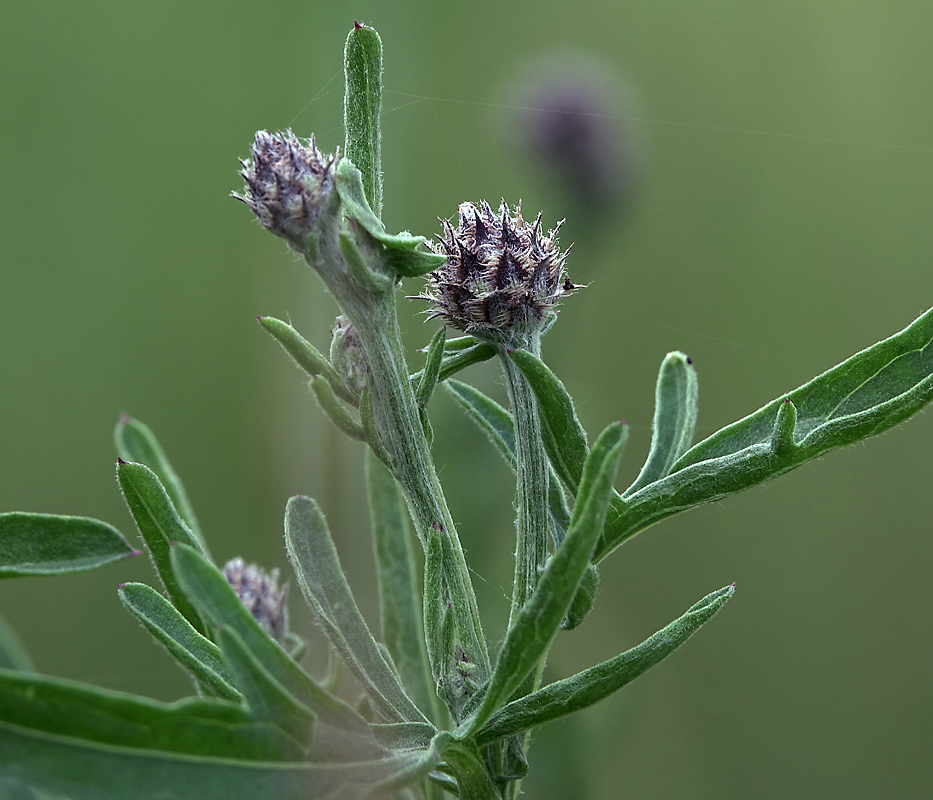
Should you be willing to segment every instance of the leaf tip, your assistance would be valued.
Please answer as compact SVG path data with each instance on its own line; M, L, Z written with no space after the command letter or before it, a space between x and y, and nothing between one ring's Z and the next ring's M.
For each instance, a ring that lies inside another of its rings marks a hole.
M128 462L121 458L123 457L118 457L118 461L117 462L118 466L122 466L127 464Z
M131 550L129 554L128 553L128 557L133 557L143 555L143 551L133 548L131 548ZM119 585L122 586L123 584Z
M132 417L126 413L122 412L119 417L119 425L126 426L132 422Z

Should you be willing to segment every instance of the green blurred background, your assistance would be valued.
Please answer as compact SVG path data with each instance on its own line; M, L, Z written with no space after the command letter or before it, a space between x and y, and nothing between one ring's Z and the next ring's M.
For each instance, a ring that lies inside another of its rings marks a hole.
M228 196L255 129L289 127L329 151L341 143L342 44L354 17L378 27L386 46L384 164L387 227L431 235L463 199L523 200L527 217L542 209L548 227L564 216L572 278L591 286L568 301L544 354L576 398L590 432L625 416L633 431L618 485L633 479L649 446L655 372L667 350L691 354L701 376L699 435L706 435L906 324L933 303L933 48L933 6L929 2L849 0L529 3L159 2L8 2L0 12L0 508L91 515L134 531L113 479L112 426L124 410L152 426L183 476L215 554L284 568L280 518L288 495L305 492L322 500L365 612L376 621L367 519L360 493L361 449L339 441L315 407L298 372L254 321L256 313L287 317L322 349L336 309L318 281ZM532 798L927 798L933 795L933 700L931 607L933 418L925 414L877 440L837 453L761 488L660 524L605 561L598 605L581 629L559 636L549 674L560 677L637 643L709 591L736 581L737 595L714 622L680 652L620 695L538 734L525 790ZM71 577L2 582L0 610L20 632L41 671L169 700L190 691L186 680L118 604L117 582L153 579L141 560ZM511 569L512 479L493 451L444 396L432 404L438 464L471 562L492 642L502 637ZM588 120L604 128L623 163L624 190L610 207L586 207L534 166L521 133L526 93L584 62L606 105ZM412 349L430 339L417 303L401 303ZM492 367L474 369L469 378L501 397L501 381ZM296 591L291 604L295 628L313 632Z

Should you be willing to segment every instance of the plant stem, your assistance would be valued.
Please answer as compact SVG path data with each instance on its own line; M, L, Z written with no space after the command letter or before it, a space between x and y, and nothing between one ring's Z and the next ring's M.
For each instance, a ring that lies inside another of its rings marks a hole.
M489 657L472 583L462 548L435 469L433 460L410 382L397 321L395 290L365 296L358 291L340 291L341 306L356 327L365 350L370 370L375 423L389 460L389 467L402 489L419 539L427 551L429 537L438 537L442 555L440 583L426 572L425 583L440 587L440 597L428 597L426 587L425 618L432 612L431 603L442 603L454 617L456 642L460 651L456 657L474 666L473 682L480 685L490 674ZM431 663L435 680L450 672L454 665ZM467 694L457 706L467 702Z
M500 357L507 380L508 393L514 422L517 462L517 496L518 508L514 582L510 616L510 627L516 615L532 593L547 557L548 513L548 461L541 434L541 422L534 393L526 378L505 352L500 352ZM540 356L540 339L536 332L523 337L520 347Z

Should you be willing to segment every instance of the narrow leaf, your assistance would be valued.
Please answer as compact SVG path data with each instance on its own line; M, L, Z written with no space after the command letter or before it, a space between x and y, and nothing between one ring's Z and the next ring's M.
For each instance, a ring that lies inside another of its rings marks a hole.
M436 696L427 657L420 604L421 593L416 572L416 565L404 503L394 479L387 469L368 452L365 463L371 524L374 542L381 620L382 639L386 645L398 671L402 683L420 709L432 719L439 719Z
M382 107L382 44L378 33L372 28L355 23L347 38L344 53L345 77L344 114L345 138L344 154L360 170L366 199L378 218L381 214L382 202L381 142L380 120Z
M125 500L148 550L154 566L173 604L198 631L205 632L204 624L180 587L171 565L170 550L173 543L185 544L201 552L200 544L179 517L171 501L155 473L143 464L125 462L121 460L117 466L117 478Z
M787 395L772 402L755 413L723 429L691 448L674 464L669 475L615 503L593 560L599 561L632 536L664 518L700 504L714 501L780 475L831 450L885 431L922 409L933 397L933 309L899 333L855 355Z
M242 639L227 625L217 630L218 643L229 666L235 677L235 683L245 699L252 719L272 723L288 734L306 749L310 745L315 716L308 708L300 703L281 686L265 669L244 644Z
M336 727L364 734L368 732L365 721L344 703L316 684L265 631L246 608L221 572L190 547L180 545L172 548L171 559L181 585L199 610L214 628L227 625L238 634L254 656L277 682L297 700L316 713L320 719Z
M272 335L298 366L311 377L320 376L325 378L337 396L348 403L355 404L356 399L338 375L326 357L315 348L290 325L276 318L267 316L257 318L263 328Z
M800 452L795 464L891 428L923 407L933 395L933 308L901 332L862 351L786 395L778 398L749 416L722 429L694 447L675 463L672 471L677 471L696 463L733 454L769 440L774 420L782 403L787 399L795 405L798 415L794 438Z
M106 523L90 518L19 512L0 513L0 578L53 575L90 569L139 553L129 545L120 532Z
M573 403L565 387L543 361L526 350L514 350L508 355L527 378L537 398L543 424L543 441L549 457L558 475L572 493L576 496L588 450L586 434L576 415Z
M392 289L393 281L386 275L378 273L368 265L361 254L353 236L345 232L339 235L338 245L351 274L357 284L375 294L380 294ZM372 214L371 224L381 226L381 224Z
M501 708L476 735L476 741L480 746L532 729L546 722L578 711L603 699L632 681L672 653L717 612L734 593L734 587L730 586L712 593L693 606L682 616L639 645L611 659L566 679L553 683Z
M366 435L360 422L356 420L346 406L338 399L330 382L323 375L311 378L310 385L321 408L339 430L348 436L361 441L366 441Z
M287 551L306 599L315 611L332 644L363 685L373 703L389 721L402 722L406 721L427 722L425 717L405 693L391 669L381 654L358 608L348 585L323 515L315 502L307 497L297 496L288 500L285 524Z
M171 753L102 744L77 738L47 734L24 727L0 723L0 777L22 780L45 790L66 795L71 800L226 800L239 797L284 800L337 800L362 797L367 788L421 761L422 751L404 751L370 761L339 763L274 763Z
M237 702L243 698L232 684L232 679L225 665L219 648L211 641L203 636L156 590L146 585L137 583L128 583L121 586L117 593L128 610L135 615L149 632L195 679L206 692L215 696Z
M440 368L444 353L444 344L446 337L446 328L442 327L434 335L427 349L425 366L415 392L416 401L422 407L427 405L437 385Z
M672 352L667 355L662 363L656 386L656 395L651 447L647 460L636 480L622 495L627 496L648 484L666 476L677 459L689 448L693 438L696 423L698 387L696 371L688 357L680 352Z
M381 264L380 271L374 270L363 258L351 235L341 234L338 244L351 271L358 282L375 292L383 292L391 288L395 279L422 275L442 265L446 257L427 251L421 247L427 240L423 237L404 232L394 235L387 233L383 224L368 202L360 172L349 159L343 159L337 167L335 184L346 214L355 221L374 239L385 247L377 256Z
M568 532L561 545L549 560L530 598L516 616L514 624L507 633L481 705L470 725L469 731L476 731L518 687L544 655L568 611L590 561L590 557L603 526L612 491L612 483L627 435L627 427L616 422L603 431L586 460Z
M206 543L183 485L150 428L141 422L126 415L122 415L114 431L114 437L118 456L125 461L143 464L153 471L160 481L177 512L199 543L201 550L207 554Z
M287 760L301 755L292 740L275 727L253 721L242 707L222 701L192 698L168 704L50 677L0 670L0 724L12 725L60 737L70 737L122 747L220 757L269 760Z

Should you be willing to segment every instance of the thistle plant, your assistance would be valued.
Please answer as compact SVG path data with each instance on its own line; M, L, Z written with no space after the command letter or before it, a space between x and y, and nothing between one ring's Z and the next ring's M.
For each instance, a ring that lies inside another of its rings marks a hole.
M117 480L162 588L127 582L117 592L123 604L191 677L197 695L168 704L33 674L12 633L0 629L0 778L17 796L116 799L248 797L293 800L382 796L500 800L517 796L526 770L530 731L607 698L675 651L733 596L734 585L713 591L647 640L594 667L541 686L551 642L582 625L597 596L599 563L627 540L666 517L759 484L827 452L889 429L921 409L933 395L933 312L695 445L698 377L689 357L673 351L660 364L651 448L636 480L620 494L613 485L628 433L624 422L612 422L590 443L567 390L543 360L541 340L557 321L559 304L578 289L569 276L570 259L540 215L529 223L518 206L463 202L456 225L445 220L435 242L406 232L390 235L381 220L382 182L380 134L382 47L375 30L355 24L346 42L345 149L326 155L291 132L257 133L241 173L245 185L239 196L265 229L284 240L315 271L340 308L327 357L281 319L260 316L260 324L306 374L318 405L340 431L367 445L366 475L381 613L379 638L358 609L321 507L310 497L292 497L285 508L285 542L297 586L331 645L332 674L312 676L300 663L307 644L288 627L287 596L277 574L235 559L222 566L214 563L183 486L151 431L139 421L123 417L116 426ZM493 443L517 477L514 581L507 629L486 637L463 548L433 462L428 407L441 386ZM0 578L77 572L139 554L116 529L94 519L17 512L0 515ZM426 347L424 365L412 374L400 339L397 312L402 279L421 277L425 287L414 298L429 319L443 322ZM501 364L508 392L508 409L454 376L493 357ZM356 694L337 691L335 674L344 667L356 678ZM424 550L423 576L418 574L415 546Z

